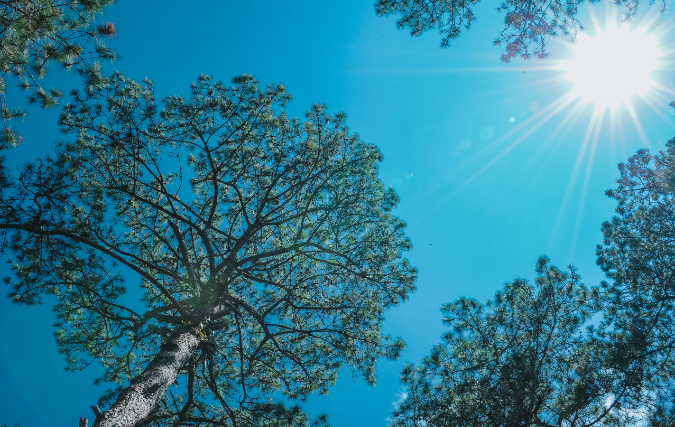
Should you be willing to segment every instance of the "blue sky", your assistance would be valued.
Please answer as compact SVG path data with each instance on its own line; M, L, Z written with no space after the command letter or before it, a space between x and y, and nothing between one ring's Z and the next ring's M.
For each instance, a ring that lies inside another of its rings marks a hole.
M661 149L675 134L675 119L668 105L675 93L664 94L651 106L636 98L633 105L644 136L624 108L613 133L608 114L583 150L594 107L575 108L576 101L555 111L554 104L571 89L560 71L542 69L572 55L564 40L553 40L550 45L551 61L500 63L501 49L491 44L502 29L503 17L496 11L497 3L488 1L476 5L477 22L447 49L439 49L440 36L435 30L417 39L395 28L395 18L377 18L372 1L241 2L196 0L189 2L149 0L141 2L120 0L101 19L115 23L120 35L110 42L123 58L106 70L119 70L133 79L153 79L158 96L188 93L190 83L204 72L224 82L241 73L254 74L262 84L283 83L293 96L289 113L300 116L314 103L326 103L330 112L346 111L350 129L367 142L377 145L385 156L379 173L386 185L393 185L402 199L396 213L407 222L414 248L407 256L419 270L418 290L405 305L386 312L385 332L403 337L408 345L400 360L378 363L378 384L373 388L344 370L328 397L311 396L306 407L312 414L327 412L336 427L384 426L401 389L397 376L404 362L418 362L444 333L439 305L465 295L483 301L515 277L533 278L535 258L546 253L558 267L575 264L587 285L596 285L604 277L595 263L595 245L601 242L600 224L612 216L614 203L603 194L618 176L616 165L641 148ZM18 307L3 298L0 302L0 423L18 423L25 427L63 427L76 425L79 416L93 416L89 406L95 403L104 388L91 386L98 367L75 373L65 373L52 336L53 315L48 303L40 307ZM50 152L59 135L56 123L58 111L32 111L21 127L25 142L8 156L11 162L26 161ZM661 46L673 45L672 15L656 18ZM674 67L666 65L654 75L663 86L672 87ZM77 86L77 78L57 72L54 77L64 85ZM583 6L579 18L588 29L592 28L588 11ZM604 21L605 4L593 10ZM648 6L640 9L641 17L653 12Z

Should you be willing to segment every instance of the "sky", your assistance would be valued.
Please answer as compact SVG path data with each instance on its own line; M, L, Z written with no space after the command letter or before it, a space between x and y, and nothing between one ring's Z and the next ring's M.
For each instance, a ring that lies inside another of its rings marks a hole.
M288 113L299 117L316 102L326 104L330 112L346 112L349 129L383 152L379 178L398 192L401 201L395 213L407 222L413 249L406 255L419 270L417 290L406 303L385 313L384 332L404 338L408 346L398 361L381 361L377 366L377 385L373 387L344 369L328 396L311 396L304 407L312 414L328 413L331 424L337 427L383 427L402 391L398 376L404 362L418 363L440 339L444 331L439 306L464 295L484 302L507 282L520 277L533 279L536 258L546 253L559 268L573 263L588 286L595 286L605 277L595 263L595 246L601 242L600 225L612 217L615 204L604 193L618 177L617 165L642 148L660 150L675 133L675 112L667 105L675 99L673 56L675 17L657 14L658 6L640 8L635 27L651 22L649 31L659 37L663 65L652 75L660 87L650 99L632 98L632 111L624 106L600 116L593 107L566 98L572 86L557 65L573 56L569 44L562 38L550 40L550 59L501 63L501 48L492 44L504 25L498 2L486 1L475 5L476 22L446 49L439 48L440 36L435 30L417 38L395 27L396 17L376 17L372 0L329 2L306 0L241 2L208 0L178 1L173 0L117 1L100 20L115 23L119 35L109 43L122 57L117 63L105 65L107 73L117 70L134 79L153 79L158 99L168 95L188 95L190 85L201 73L226 82L243 73L253 74L262 85L282 83L294 97ZM15 306L0 298L0 425L17 423L24 427L64 427L76 425L79 417L93 417L90 408L105 389L91 384L100 370L94 365L77 373L66 373L53 338L53 315L49 301L38 307ZM48 112L32 110L20 128L25 141L8 155L8 161L17 164L52 152L55 141L70 137L57 132L58 109ZM594 17L602 24L616 14L602 2L591 9L580 7L580 22L592 35ZM53 76L61 84L77 88L77 77L58 72ZM0 275L9 274L6 264L1 264Z

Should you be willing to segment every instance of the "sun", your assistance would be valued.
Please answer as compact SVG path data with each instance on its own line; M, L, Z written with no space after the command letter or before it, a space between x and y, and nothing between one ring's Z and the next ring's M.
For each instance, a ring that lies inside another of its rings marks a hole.
M625 23L617 27L616 23L610 22L605 30L597 29L594 37L583 33L578 36L576 44L572 46L574 57L562 66L567 72L565 77L574 84L570 94L574 98L580 97L583 103L593 102L599 108L615 108L622 104L629 104L633 96L646 96L655 83L650 74L658 67L660 54L657 36L639 29L632 31L629 25Z

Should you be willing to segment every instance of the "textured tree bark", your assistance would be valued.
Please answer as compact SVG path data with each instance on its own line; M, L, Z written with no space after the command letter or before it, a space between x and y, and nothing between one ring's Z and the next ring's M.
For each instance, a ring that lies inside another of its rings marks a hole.
M162 345L159 352L142 373L130 381L130 385L121 392L113 405L106 411L97 416L93 427L133 427L140 421L152 414L168 389L178 378L180 369L188 363L194 352L199 346L200 340L195 330L188 330L177 333Z

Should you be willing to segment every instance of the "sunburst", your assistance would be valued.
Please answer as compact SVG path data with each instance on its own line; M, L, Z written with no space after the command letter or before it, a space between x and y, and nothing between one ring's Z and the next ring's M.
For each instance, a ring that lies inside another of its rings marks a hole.
M567 183L550 236L547 252L558 243L556 236L570 217L575 219L573 228L566 237L571 251L569 258L574 259L574 249L581 231L586 201L600 142L609 144L612 158L599 160L613 162L627 158L625 132L631 127L644 148L654 148L645 131L640 116L649 110L663 119L663 123L675 129L668 104L675 100L675 89L663 85L664 72L673 72L675 50L662 40L672 39L675 28L675 20L665 18L655 11L642 16L639 22L622 23L615 7L606 4L604 24L600 23L594 9L590 7L586 16L588 32L578 34L576 43L570 44L562 38L556 39L555 58L569 56L564 60L549 59L543 62L476 68L446 68L442 72L453 73L494 73L528 73L528 78L523 80L522 86L544 92L555 91L560 95L548 103L533 110L529 117L524 117L505 132L474 150L465 150L465 157L432 186L417 195L420 199L432 193L439 193L438 209L442 209L446 202L467 188L526 141L534 137L539 141L538 148L528 156L527 164L517 165L522 173L534 174L533 168L544 168L551 160L561 144L570 142L567 136L572 130L586 127L582 137L574 141L580 147L568 176L563 178ZM540 130L552 122L558 124L544 135ZM447 185L452 182L456 183L450 192ZM621 153L617 159L613 156L617 151Z
M594 36L581 32L572 48L574 54L573 58L563 63L561 67L566 71L565 77L574 84L570 94L574 98L580 97L583 104L590 102L601 108L608 106L612 108L631 103L631 99L636 96L645 97L655 85L652 74L659 66L659 60L662 55L658 45L658 39L655 34L648 34L645 28L632 29L627 23L617 26L614 20L610 20L606 28L602 29L596 26Z

